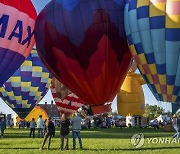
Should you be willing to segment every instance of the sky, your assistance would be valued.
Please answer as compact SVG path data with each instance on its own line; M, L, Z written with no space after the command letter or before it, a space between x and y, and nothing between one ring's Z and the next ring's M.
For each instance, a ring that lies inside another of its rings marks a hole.
M148 104L153 105L157 105L164 108L167 111L171 111L171 105L170 103L158 102L153 95L149 89L147 85L143 85L143 89L145 98L145 103ZM38 14L40 13L40 12L49 1L50 3L50 0L32 0L33 3L35 7ZM15 112L10 108L0 99L0 112L4 112L3 113L15 115ZM50 91L48 91L48 92L44 98L42 99L40 103L48 102L49 104L53 99ZM115 111L117 110L117 98L116 96L112 103L112 110Z

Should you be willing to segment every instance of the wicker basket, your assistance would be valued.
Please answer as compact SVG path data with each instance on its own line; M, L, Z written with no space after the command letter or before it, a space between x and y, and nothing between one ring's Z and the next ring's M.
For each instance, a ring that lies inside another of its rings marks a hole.
M164 126L164 131L168 132L172 131L172 125L171 124L167 124L165 125Z

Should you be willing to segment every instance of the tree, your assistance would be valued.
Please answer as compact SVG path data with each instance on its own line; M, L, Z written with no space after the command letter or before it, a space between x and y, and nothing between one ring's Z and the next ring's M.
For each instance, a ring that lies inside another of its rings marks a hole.
M169 116L170 118L172 116L172 112L168 111L169 112L165 112L164 114Z
M145 112L143 116L145 117L149 117L150 120L157 118L158 116L164 114L165 113L164 109L156 105L152 105L146 104L145 107Z

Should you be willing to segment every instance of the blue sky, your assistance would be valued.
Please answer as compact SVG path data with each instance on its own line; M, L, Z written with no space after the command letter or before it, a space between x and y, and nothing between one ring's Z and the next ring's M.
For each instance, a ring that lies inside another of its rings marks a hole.
M153 105L157 105L166 109L167 110L171 110L171 105L170 103L158 102L153 95L147 86L148 85L144 85L143 88L144 93L145 97L145 103L147 103ZM37 13L39 13L50 0L32 0L33 3L36 9ZM8 114L6 113L10 113L14 115L15 114L13 110L12 112L12 108L11 110L0 98L0 112L3 111L1 112ZM46 102L50 103L52 99L52 94L51 96L50 90L45 97L44 97L40 103L42 103ZM116 96L112 104L112 108L115 112L116 109L117 99Z

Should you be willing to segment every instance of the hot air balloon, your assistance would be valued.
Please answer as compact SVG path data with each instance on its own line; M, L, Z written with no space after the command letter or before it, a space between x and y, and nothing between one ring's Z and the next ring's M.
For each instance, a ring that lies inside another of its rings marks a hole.
M38 55L36 50L32 50L31 53L21 66L3 85L0 89L0 96L10 108L11 108L18 114L21 119L24 119L28 114L35 106L44 97L48 90L50 85L52 76L48 71L43 65Z
M29 123L32 119L33 117L37 123L37 121L40 115L42 115L42 118L45 122L46 118L47 120L49 116L48 115L44 109L39 106L35 106L31 112L26 116L25 121L29 121Z
M67 115L68 117L73 113L77 111L78 109L84 105L84 101L82 100L73 93L67 89L64 85L60 83L57 79L53 78L51 86L51 89L52 95L59 111L60 113L61 114L66 113L66 117Z
M172 103L172 114L175 114L180 108L180 104L178 103Z
M123 17L125 4L124 0L102 0L90 1L68 0L64 1L60 0L51 0L38 16L35 28L35 37L39 54L44 63L57 79L66 86L74 93L83 100L89 104L100 105L113 100L119 89L124 79L128 69L131 58L125 35Z
M132 54L145 80L155 97L158 101L171 102L180 102L180 60L179 56L180 46L180 22L179 18L180 14L180 1L164 0L127 0L125 8L125 27L129 45Z
M144 95L142 87L142 85L146 83L145 82L143 78L140 74L135 73L135 72L137 68L137 64L133 61L126 77L123 83L117 96L117 104L118 114L124 116L141 116L144 114L145 110L145 102Z
M0 54L0 86L1 86L10 78L21 65L28 56L30 53L35 42L34 35L34 30L35 22L37 15L34 7L32 4L31 0L0 0Z

